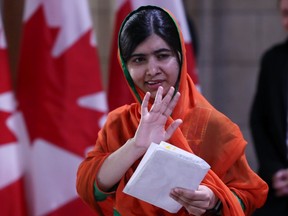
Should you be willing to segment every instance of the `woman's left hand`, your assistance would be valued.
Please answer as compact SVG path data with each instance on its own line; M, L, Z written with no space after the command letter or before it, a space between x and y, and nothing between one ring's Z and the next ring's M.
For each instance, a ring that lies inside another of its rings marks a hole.
M218 199L215 195L211 189L206 186L202 185L200 185L198 189L199 190L193 190L181 188L175 188L171 190L170 196L176 201L185 207L189 214L191 214L197 216L203 215L208 209L212 209L216 204L218 200Z

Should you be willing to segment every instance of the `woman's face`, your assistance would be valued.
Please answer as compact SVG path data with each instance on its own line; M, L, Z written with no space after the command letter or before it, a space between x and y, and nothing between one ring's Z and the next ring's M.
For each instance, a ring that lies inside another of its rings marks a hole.
M168 91L171 86L175 86L178 77L179 71L179 66L176 55L170 48L166 42L160 37L155 34L153 34L144 41L137 46L127 63L127 67L130 74L134 82L139 88L145 92L150 92L152 97L154 98L156 94L158 87L161 86L163 87L163 95L165 95Z

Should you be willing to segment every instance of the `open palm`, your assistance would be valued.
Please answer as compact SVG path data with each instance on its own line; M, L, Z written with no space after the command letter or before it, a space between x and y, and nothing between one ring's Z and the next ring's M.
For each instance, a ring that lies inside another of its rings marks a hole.
M181 119L174 120L171 125L170 124L166 130L165 125L169 117L172 113L177 103L181 93L178 92L173 96L175 90L172 86L168 92L163 99L163 88L159 87L153 104L150 110L148 110L148 103L150 98L150 94L151 93L147 92L143 100L141 107L141 116L140 123L138 127L134 138L137 145L143 147L148 148L151 142L160 143L160 141L165 141L169 139L178 127L182 122Z

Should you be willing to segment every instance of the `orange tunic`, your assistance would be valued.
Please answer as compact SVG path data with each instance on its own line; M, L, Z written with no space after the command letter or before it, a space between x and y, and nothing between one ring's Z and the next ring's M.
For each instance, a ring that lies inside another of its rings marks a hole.
M181 118L183 122L173 135L168 142L183 149L193 153L202 158L211 166L211 168L202 183L210 188L221 201L223 205L222 214L226 216L233 216L250 215L257 208L261 207L265 202L268 190L267 184L249 167L245 155L245 151L246 143L238 126L225 116L214 108L197 90L187 72L187 68L184 42L181 31L179 31L182 47L182 62L180 79L179 84L180 99L167 123L168 126L175 119ZM130 105L123 106L109 113L106 123L100 132L94 148L80 165L77 176L77 191L84 201L96 210L99 206L95 200L93 188L96 179L96 175L103 162L110 154L118 149L130 138L134 136L140 120L140 103L137 99L136 92L142 100L144 95L137 87L131 91L134 95L136 102ZM172 215L189 215L183 208L177 214L173 214L130 196L122 192L123 189L135 170L141 159L140 157L125 174L120 181L115 191L111 194L113 201L114 208L123 216L130 216L141 215L150 216L161 215L165 216ZM235 194L240 198L245 206L245 211L244 213L239 201ZM122 63L123 71L127 74L126 66ZM174 19L173 15L167 12ZM128 81L130 88L131 83Z

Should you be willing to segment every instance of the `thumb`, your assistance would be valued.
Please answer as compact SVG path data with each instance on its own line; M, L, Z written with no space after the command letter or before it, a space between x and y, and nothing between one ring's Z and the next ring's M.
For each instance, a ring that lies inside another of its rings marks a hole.
M170 139L173 134L176 130L182 123L183 122L182 119L178 119L174 121L173 120L173 124L172 122L171 125L167 128L166 133L165 140L166 140Z

